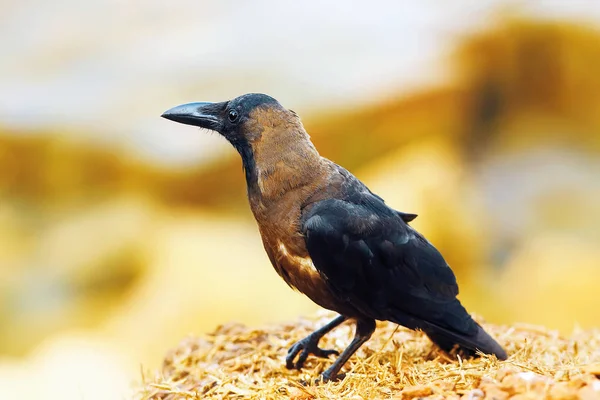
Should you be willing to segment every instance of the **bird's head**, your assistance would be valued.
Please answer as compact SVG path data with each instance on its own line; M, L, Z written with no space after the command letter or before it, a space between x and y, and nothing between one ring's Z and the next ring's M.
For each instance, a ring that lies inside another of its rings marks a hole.
M230 142L239 150L247 146L253 148L263 139L265 134L278 133L270 131L279 126L286 125L297 118L294 113L286 109L275 99L265 94L252 93L240 96L232 100L218 103L202 102L190 103L177 106L163 113L161 117L180 123L196 126L218 132Z
M299 117L292 111L285 108L275 99L265 94L252 93L243 95L232 100L218 103L201 102L185 104L175 107L163 113L162 117L180 123L196 126L218 132L230 142L238 151L242 157L249 185L254 182L260 183L261 173L265 174L286 164L295 168L302 165L302 160L312 157L319 157L317 153L301 123Z

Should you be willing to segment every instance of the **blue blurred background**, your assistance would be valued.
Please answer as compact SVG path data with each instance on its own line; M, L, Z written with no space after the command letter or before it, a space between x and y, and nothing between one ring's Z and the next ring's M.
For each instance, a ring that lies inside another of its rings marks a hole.
M247 92L265 92L299 113L321 154L348 168L397 209L420 214L414 224L441 250L457 274L466 308L495 323L528 322L562 330L600 326L600 131L600 3L593 1L369 1L187 1L76 1L4 0L0 18L0 377L3 399L92 399L125 398L133 381L142 379L140 371L158 367L162 355L187 334L200 334L232 319L254 325L291 320L318 309L309 300L290 290L271 269L246 201L244 182L237 154L218 135L161 120L161 112L188 101L223 101Z

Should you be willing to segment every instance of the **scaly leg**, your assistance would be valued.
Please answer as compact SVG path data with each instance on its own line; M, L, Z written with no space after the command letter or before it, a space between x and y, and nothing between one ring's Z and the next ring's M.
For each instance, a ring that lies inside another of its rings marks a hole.
M349 345L329 368L320 377L324 382L337 380L343 378L344 374L338 374L341 368L356 351L370 338L376 327L375 320L371 319L362 319L357 320L356 331L354 338Z

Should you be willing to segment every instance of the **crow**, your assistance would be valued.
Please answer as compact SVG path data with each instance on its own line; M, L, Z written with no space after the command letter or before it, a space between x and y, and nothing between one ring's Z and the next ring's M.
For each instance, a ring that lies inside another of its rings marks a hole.
M319 154L296 113L283 107L277 100L265 94L251 93L223 102L211 103L205 102L184 104L165 111L162 118L215 131L227 139L240 154L246 179L248 199L259 229L266 252L275 270L288 285L306 295L315 303L341 315L290 347L286 359L286 367L301 369L310 354L320 357L339 356L319 378L323 381L342 379L340 369L376 329L376 320L389 321L414 330L421 330L445 352L456 348L474 357L478 352L493 355L501 361L507 358L506 352L468 313L457 298L458 287L455 275L438 250L409 224L417 215L394 210L350 172ZM349 319L356 322L355 337L342 353L319 348L318 343L325 334Z

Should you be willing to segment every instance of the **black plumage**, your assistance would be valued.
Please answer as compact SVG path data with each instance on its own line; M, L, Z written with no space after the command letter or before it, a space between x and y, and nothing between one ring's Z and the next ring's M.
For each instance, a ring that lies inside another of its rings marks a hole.
M391 321L412 329L421 329L445 350L449 350L457 343L473 353L477 350L506 358L506 354L494 340L481 334L482 329L471 317L457 299L458 287L454 274L437 249L407 223L403 214L388 207L381 198L373 194L360 181L343 169L345 191L341 197L312 203L303 214L303 230L309 255L330 289L339 298L353 305L359 314L372 319Z

